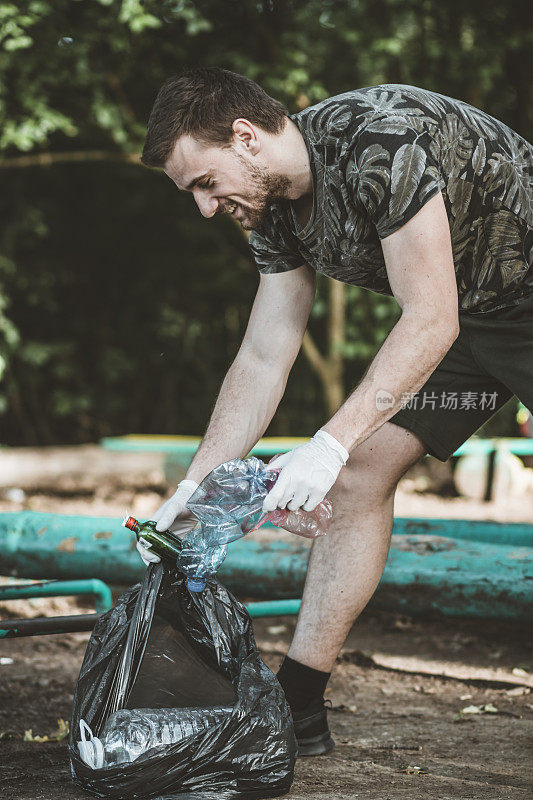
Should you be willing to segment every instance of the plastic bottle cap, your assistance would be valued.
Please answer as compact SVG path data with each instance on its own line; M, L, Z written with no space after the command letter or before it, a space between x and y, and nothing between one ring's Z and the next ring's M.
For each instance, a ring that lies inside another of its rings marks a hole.
M187 579L187 587L189 591L197 593L202 592L205 588L206 584L206 580L203 578L194 577Z

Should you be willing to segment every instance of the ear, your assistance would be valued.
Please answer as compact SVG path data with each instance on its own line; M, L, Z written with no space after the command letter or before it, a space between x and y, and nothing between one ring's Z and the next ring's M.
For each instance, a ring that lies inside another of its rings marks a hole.
M242 148L244 148L249 155L257 155L261 149L261 142L259 136L259 131L257 127L244 118L239 118L232 123L234 143Z

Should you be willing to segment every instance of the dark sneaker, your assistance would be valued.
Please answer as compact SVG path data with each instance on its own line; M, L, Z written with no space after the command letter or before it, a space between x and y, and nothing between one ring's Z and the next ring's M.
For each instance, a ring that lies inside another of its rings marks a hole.
M298 745L298 756L314 756L328 753L334 748L335 743L331 736L327 721L327 708L331 708L331 700L317 702L298 712L292 712L295 733Z

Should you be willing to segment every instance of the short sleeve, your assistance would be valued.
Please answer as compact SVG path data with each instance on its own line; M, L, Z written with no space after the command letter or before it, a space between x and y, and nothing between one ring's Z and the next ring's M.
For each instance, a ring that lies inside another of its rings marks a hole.
M290 271L302 266L305 260L299 252L294 237L290 232L281 217L270 214L268 219L261 229L252 231L249 238L249 245L259 272L263 274L275 274Z
M439 168L439 144L434 132L416 118L394 116L394 119L385 119L372 122L358 133L348 159L346 171L346 182L353 201L368 216L375 227L380 239L386 238L407 223L444 185Z

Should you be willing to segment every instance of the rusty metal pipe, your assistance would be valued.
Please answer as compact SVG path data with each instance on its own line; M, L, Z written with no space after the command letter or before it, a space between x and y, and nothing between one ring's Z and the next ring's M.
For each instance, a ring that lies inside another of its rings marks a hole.
M411 614L428 613L456 616L528 619L533 598L533 548L480 541L469 541L427 533L443 529L445 520L395 520L395 531L409 531L394 535L387 566L373 601L375 605ZM135 536L121 527L119 519L63 516L26 511L0 515L0 574L36 578L80 578L97 577L111 584L133 584L143 575L144 567L135 550ZM219 572L220 579L235 593L249 597L273 599L294 598L301 594L305 579L310 542L295 536L288 540L267 541L260 532L230 545L227 558ZM508 541L528 541L533 531L532 525L508 525ZM466 533L480 529L465 521L448 520L449 527L459 525ZM494 523L487 523L489 532L494 530Z

